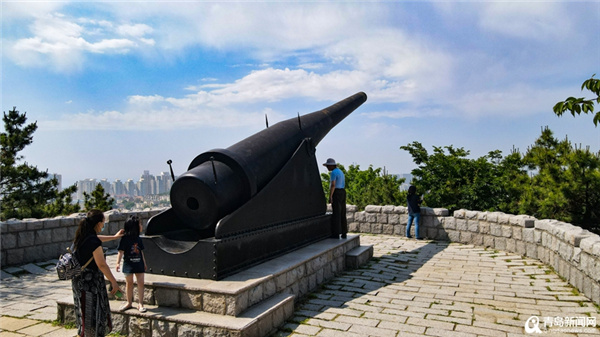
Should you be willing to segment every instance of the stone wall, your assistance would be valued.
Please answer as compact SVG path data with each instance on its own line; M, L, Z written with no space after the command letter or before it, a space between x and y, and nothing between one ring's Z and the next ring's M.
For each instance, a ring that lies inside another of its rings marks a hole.
M445 209L422 208L420 235L429 239L441 240L487 247L536 259L553 268L557 274L566 280L594 302L600 305L600 236L573 225L555 220L540 220L527 215L512 215L499 212L486 212L458 210L452 215ZM364 211L358 212L355 206L348 206L347 211L349 230L354 232L405 236L408 214L407 207L399 206L367 206Z
M554 220L539 220L527 215L513 215L496 212L484 212L459 210L450 215L447 209L424 208L422 210L420 234L426 238L482 246L509 252L536 259L552 267L563 278L596 303L600 305L600 237L573 225ZM85 214L75 214L70 216L45 219L14 220L1 223L1 266L18 265L58 258L70 244L74 237L78 222L85 217ZM407 207L402 206L367 206L364 211L357 211L356 205L346 208L350 232L404 236L408 217ZM108 223L103 234L113 234L123 227L125 220L132 214L138 215L145 222L162 209L139 212L124 212L112 211L106 212ZM115 248L118 241L104 243L105 247Z
M39 219L9 220L5 222L0 222L1 254L1 262L2 269L6 266L21 265L34 262L40 262L58 258L71 244L80 221L85 218L85 213L79 213L68 216L61 216L53 218ZM150 217L162 211L161 209L147 211L127 212L111 211L105 212L107 224L101 234L108 235L114 234L124 227L125 220L131 215L137 215L142 219L144 227ZM119 240L104 242L103 247L116 248Z

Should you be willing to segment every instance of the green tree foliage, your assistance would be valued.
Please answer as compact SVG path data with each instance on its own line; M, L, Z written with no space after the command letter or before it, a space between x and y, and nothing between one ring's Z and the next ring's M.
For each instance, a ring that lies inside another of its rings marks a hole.
M424 205L431 207L443 207L454 210L463 208L477 210L495 210L501 205L509 209L512 204L511 196L518 193L513 186L506 186L502 182L518 180L526 177L526 173L516 168L520 165L518 156L512 155L503 161L500 151L491 151L485 156L475 159L468 159L469 152L463 148L454 148L453 146L435 147L431 156L419 141L399 148L409 152L412 156L414 161L419 167L411 172L415 178L414 184L419 192L423 194ZM511 168L512 177L504 176L503 170Z
M84 197L84 207L88 210L93 209L97 209L102 211L106 211L111 210L113 205L115 201L114 199L110 197L110 194L105 194L105 191L101 184L97 184L96 188L89 194L85 192L83 193Z
M594 79L595 73L591 78L583 82L581 88L582 92L584 88L592 92L597 97L590 99L570 97L563 101L557 103L553 108L554 113L558 116L560 116L568 110L573 116L583 113L594 113L594 101L600 104L600 80ZM596 127L597 127L600 122L600 110L594 115L593 121Z
M49 217L61 214L68 214L80 211L78 205L72 205L70 196L76 189L75 185L71 186L60 192L58 190L58 180L49 177L48 171L41 171L25 162L21 163L24 157L18 153L33 142L33 134L37 129L37 123L25 124L27 120L26 113L21 114L14 108L7 113L3 112L3 119L5 132L0 133L1 156L0 179L0 196L2 205L0 216L2 220L13 218L25 218L29 217L38 218Z
M400 205L405 204L406 196L406 192L400 190L400 185L406 180L393 175L386 174L380 167L375 169L371 166L366 170L360 170L360 165L352 165L346 170L343 165L338 164L338 168L344 173L346 185L347 203L357 206L359 210L363 210L366 205ZM322 183L325 195L329 197L329 187L330 173L321 173Z
M500 211L513 214L528 214L540 219L555 219L575 224L592 231L600 232L600 153L593 153L587 148L573 146L568 139L560 141L555 138L551 130L544 128L540 136L524 155L514 150L507 156L503 158L500 151L493 151L482 157L475 159L468 159L469 151L451 146L434 147L434 153L429 155L427 151L418 141L400 148L410 153L418 167L412 171L415 178L413 183L424 196L424 205L431 207L444 207L450 210L463 209L490 211Z
M593 153L589 149L575 146L566 138L560 141L555 138L551 130L545 128L533 146L529 148L524 158L524 163L536 174L532 174L530 188L524 188L520 211L541 218L557 219L575 224L589 230L600 230L600 153Z

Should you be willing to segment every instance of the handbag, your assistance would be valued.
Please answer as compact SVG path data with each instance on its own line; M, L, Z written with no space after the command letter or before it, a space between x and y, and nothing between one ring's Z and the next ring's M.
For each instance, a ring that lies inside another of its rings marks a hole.
M67 247L67 252L60 256L56 265L56 269L58 276L59 280L72 280L75 276L79 276L81 273L89 264L93 259L93 255L82 267L72 251L73 244L71 248Z

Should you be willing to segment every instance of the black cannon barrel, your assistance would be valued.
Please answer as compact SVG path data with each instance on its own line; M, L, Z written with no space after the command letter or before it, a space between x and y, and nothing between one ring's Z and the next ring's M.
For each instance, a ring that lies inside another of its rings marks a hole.
M225 149L215 149L204 153L196 157L189 166L188 171L175 180L171 188L170 196L173 210L178 218L187 226L194 229L201 230L214 226L221 218L230 213L250 199L270 181L291 157L304 139L310 138L313 146L317 145L333 127L366 101L367 97L364 92L360 92L324 109L296 118L292 118L273 125Z

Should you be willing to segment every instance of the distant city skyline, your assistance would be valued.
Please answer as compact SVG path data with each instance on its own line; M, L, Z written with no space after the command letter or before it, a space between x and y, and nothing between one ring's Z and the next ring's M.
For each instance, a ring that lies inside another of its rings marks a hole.
M84 200L84 192L89 194L94 190L99 183L102 186L106 193L111 195L111 197L131 196L131 197L163 194L169 192L173 182L171 175L167 172L161 172L156 176L152 175L149 170L144 170L136 182L132 177L125 180L117 178L111 181L106 178L89 178L77 181L76 184L77 185L76 200Z

